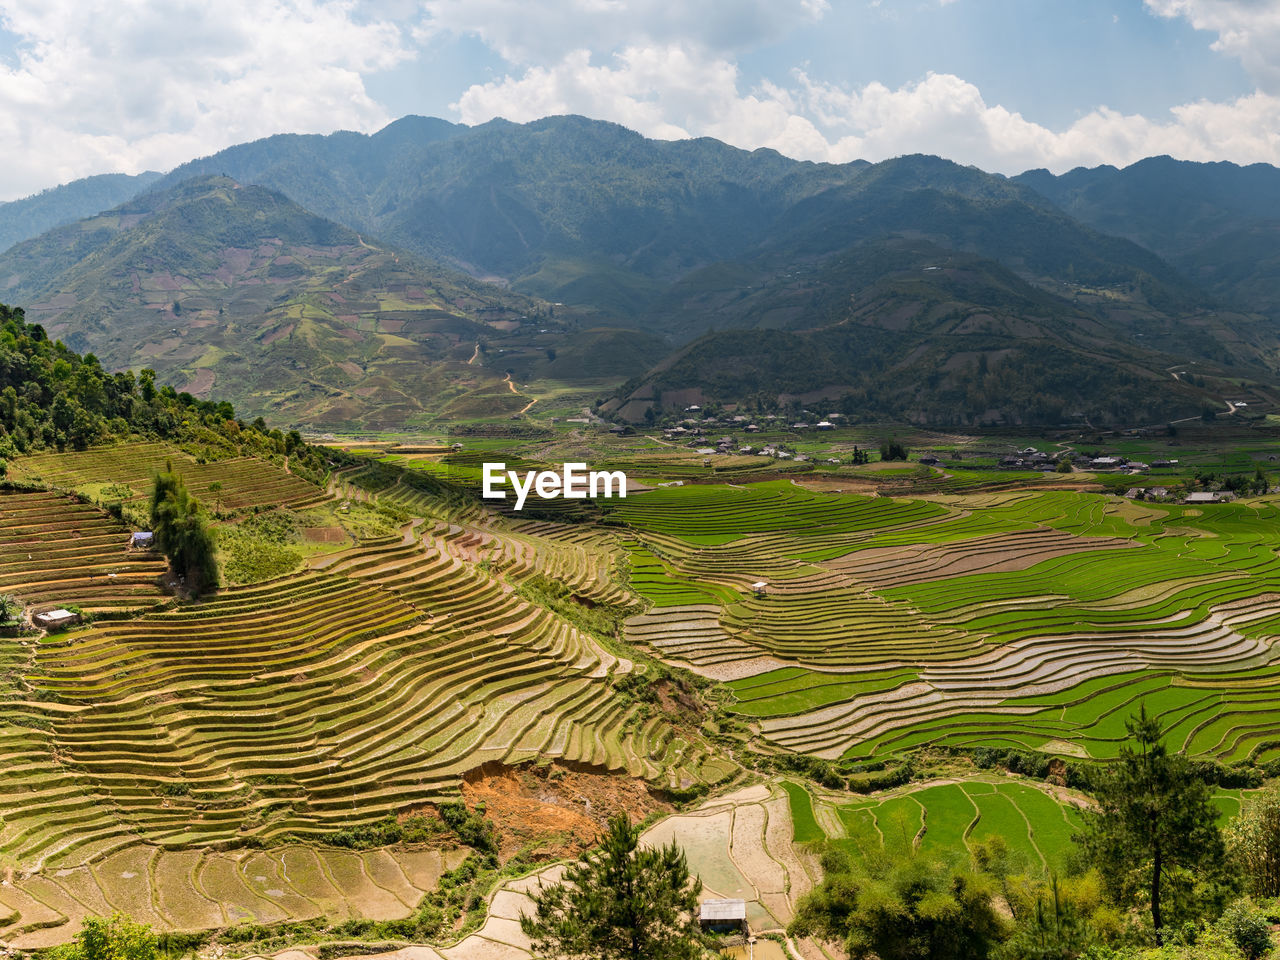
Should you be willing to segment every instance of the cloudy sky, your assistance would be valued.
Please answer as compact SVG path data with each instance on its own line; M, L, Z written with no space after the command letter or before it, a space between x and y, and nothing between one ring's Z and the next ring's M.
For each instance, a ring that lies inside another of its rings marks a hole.
M397 116L415 112L476 125L498 115L517 122L567 112L614 120L655 138L713 136L747 149L766 145L792 157L842 162L926 151L999 172L1129 162L1158 153L1189 159L1280 163L1280 0L539 0L0 0L0 135L7 147L0 179L0 198L9 199L92 173L162 169L235 143L280 132L374 131Z

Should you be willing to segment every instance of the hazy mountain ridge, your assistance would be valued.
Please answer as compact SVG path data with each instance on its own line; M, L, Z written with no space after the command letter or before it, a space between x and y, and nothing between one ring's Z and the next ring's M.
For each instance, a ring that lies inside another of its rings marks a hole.
M151 367L197 394L233 398L248 414L269 413L281 420L321 424L380 423L398 425L439 412L472 391L500 395L494 403L521 406L525 401L482 364L467 364L484 340L522 342L518 319L542 310L534 301L429 265L393 249L368 243L350 229L306 211L275 191L218 177L195 177L164 190L151 191L105 214L56 229L0 255L0 276L7 278L4 295L27 301L27 315L77 348L90 349L109 367ZM494 321L517 328L513 331L492 327Z
M162 177L159 172L147 172L133 176L122 174L104 174L81 179L17 200L0 203L0 251L5 250L17 243L38 235L49 229L90 216L115 206L137 195Z
M1016 420L1091 410L1099 416L1157 418L1212 402L1218 390L1177 380L1168 369L1198 359L1203 375L1269 384L1280 352L1280 334L1266 317L1247 313L1280 301L1280 220L1244 220L1249 185L1278 183L1253 212L1280 212L1280 171L1145 160L1146 169L1075 171L1059 179L1037 170L1011 179L925 155L839 165L793 161L769 150L743 151L712 140L654 141L614 124L562 116L520 125L498 120L474 128L408 116L377 133L271 137L182 165L120 208L21 244L0 258L1 289L113 364L167 364L204 388L212 375L242 407L324 419L359 419L364 389L390 419L449 407L420 397L442 386L436 374L413 382L418 401L396 396L393 383L363 379L392 353L401 365L467 363L470 377L492 362L524 380L625 377L658 348L654 335L695 346L676 352L628 390L689 391L729 401L746 391L780 397L848 388L869 409L933 421L960 410L964 418ZM491 321L550 308L546 300L579 307L596 326L635 326L643 334L596 332L557 349L529 329L496 331ZM414 324L434 309L453 341L422 352L435 327L415 338L379 326L384 294L416 287L431 294L412 305ZM1226 182L1175 214L1190 225L1176 230L1162 208L1133 214L1125 237L1102 210L1158 204L1182 183L1222 176ZM196 355L180 331L190 321L212 345L212 328L255 326L271 349ZM225 253L274 237L299 249L273 256L230 285L217 277ZM140 267L197 298L179 317L158 290L121 292L120 279ZM976 388L980 355L1009 367L1026 354L1015 380L1028 384L1001 405L994 386ZM336 306L332 259L362 278L365 313ZM252 201L254 222L200 196L214 173L233 176L218 189ZM254 371L280 362L343 371L343 378L288 377L291 387ZM739 341L753 383L717 371L716 353ZM543 299L544 305L435 265L436 260ZM1051 354L1075 376L1062 381L1040 361ZM493 335L517 338L490 355L477 347ZM764 328L778 335L725 339L727 330ZM779 355L784 345L809 360L794 365ZM904 382L925 395L913 401L902 394ZM304 332L308 350L286 356ZM1099 369L1127 370L1122 378L1097 376ZM1147 385L1121 388L1125 376Z
M1077 169L1056 177L1044 170L1029 171L1013 179L1036 190L1076 219L1106 233L1131 239L1167 259L1213 297L1245 309L1280 315L1280 183L1280 170L1268 164L1199 163L1154 156L1122 169L1111 166Z
M995 261L947 249L923 240L898 239L857 244L813 271L792 274L747 293L737 307L747 326L705 334L647 375L628 384L607 407L627 419L642 419L649 408L671 410L692 402L747 400L766 407L789 398L829 403L851 416L895 417L933 424L1046 423L1085 419L1157 422L1221 405L1218 386L1227 377L1264 369L1269 338L1244 318L1205 312L1177 321L1137 301L1128 312L1116 309L1108 297L1085 297L1072 302L1029 283ZM1173 377L1169 370L1197 358L1201 386Z

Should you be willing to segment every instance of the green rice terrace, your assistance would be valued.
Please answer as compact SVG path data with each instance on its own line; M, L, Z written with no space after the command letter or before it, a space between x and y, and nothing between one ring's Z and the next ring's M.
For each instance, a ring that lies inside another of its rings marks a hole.
M1069 760L1112 759L1139 704L1160 718L1172 746L1225 763L1280 759L1280 668L1271 644L1280 631L1280 497L1191 506L1132 502L1104 493L1037 488L900 497L826 490L793 479L656 486L610 501L541 504L528 515L482 507L467 471L339 456L324 487L254 457L201 461L163 443L135 443L17 459L9 473L24 485L0 494L0 588L34 610L73 605L92 621L62 634L0 638L0 858L0 939L26 949L66 942L86 916L120 909L168 931L305 920L378 922L406 917L467 854L464 844L334 846L336 837L475 796L487 777L531 770L615 780L664 811L708 794L707 804L658 823L657 832L687 829L713 890L755 890L758 915L786 924L792 903L814 878L804 845L826 839L855 853L902 844L971 851L995 834L1030 872L1057 870L1087 800L1062 788L969 769L860 796L821 788L784 769L795 754L816 758L852 777L894 765L911 751L1021 750ZM153 474L169 465L216 511L227 551L274 536L268 573L241 576L200 602L177 601L162 590L163 558L126 547ZM791 895L769 878L773 863L787 864ZM655 484L665 482L659 457L645 462ZM501 818L503 790L494 790L488 815Z

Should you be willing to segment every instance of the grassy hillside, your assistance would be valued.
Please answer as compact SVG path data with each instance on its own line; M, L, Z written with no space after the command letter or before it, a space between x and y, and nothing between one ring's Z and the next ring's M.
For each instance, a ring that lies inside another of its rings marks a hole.
M427 264L306 211L271 190L216 177L191 179L24 243L0 257L8 295L26 300L29 314L77 349L93 348L107 367L151 368L197 395L226 397L249 415L266 415L275 422L330 427L400 428L431 415L466 416L472 394L503 396L508 357L548 355L545 341L577 328L545 305ZM572 362L572 345L556 369L588 368L587 376L628 376L653 360L655 352L619 350L598 361ZM512 395L513 413L529 400Z
M854 246L816 268L784 272L765 283L741 289L742 275L722 266L695 273L678 285L679 316L695 316L708 328L733 318L745 328L709 333L663 362L647 377L627 385L612 406L636 420L647 406L675 410L695 395L709 401L745 401L765 409L783 409L791 399L837 405L845 415L890 417L934 424L1051 423L1072 420L1156 422L1197 413L1205 403L1219 404L1211 384L1201 390L1168 375L1170 365L1197 357L1204 373L1266 372L1265 338L1216 314L1178 321L1150 307L1140 282L1112 285L1104 296L1077 287L1071 300L1031 285L997 262L948 250L925 241L900 239Z
M1079 168L1056 177L1043 170L1029 171L1014 180L1037 191L1079 221L1116 236L1129 238L1168 259L1189 278L1221 301L1272 315L1280 308L1280 281L1276 269L1280 223L1280 170L1268 164L1197 163L1156 156L1122 169L1106 166L1090 169Z
M116 206L145 190L162 176L156 172L147 172L138 175L106 174L88 177L18 200L0 203L0 250L5 250L17 243L36 236L52 228L76 221Z

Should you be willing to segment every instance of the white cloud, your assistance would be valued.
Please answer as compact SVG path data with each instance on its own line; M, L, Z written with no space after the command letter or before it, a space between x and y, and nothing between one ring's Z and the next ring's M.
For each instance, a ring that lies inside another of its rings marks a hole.
M165 168L235 143L280 132L327 132L337 128L376 129L390 118L366 93L362 75L388 68L409 55L396 24L362 10L349 0L224 0L216 5L188 0L160 3L113 0L0 0L0 23L20 41L15 61L0 67L0 137L6 145L6 164L0 194L15 198L47 185L106 170L133 172L148 168Z
M1262 91L1280 95L1280 5L1273 0L1144 0L1146 7L1156 14L1168 18L1183 17L1196 29L1214 32L1219 36L1212 46L1216 50L1237 58Z
M794 26L820 19L829 7L828 0L701 0L695 3L666 0L423 0L427 19L419 30L419 37L446 34L477 36L509 62L549 66L561 60L569 47L607 52L629 47L680 44L718 52L737 51L774 40Z
M878 160L915 151L934 154L1008 174L1043 166L1059 172L1077 165L1127 164L1148 156L1167 153L1184 159L1280 162L1280 99L1260 92L1228 103L1199 102L1175 107L1163 122L1099 107L1063 130L1053 131L997 104L987 104L977 86L951 74L934 74L893 90L878 82L854 89L814 81L798 71L789 86L769 84L744 91L737 67L726 57L707 56L682 45L632 46L599 64L587 50L578 50L552 65L541 66L467 89L454 106L465 123L475 124L500 116L519 123L552 114L577 113L621 123L652 137L712 136L743 148L770 147L792 157L821 161Z

